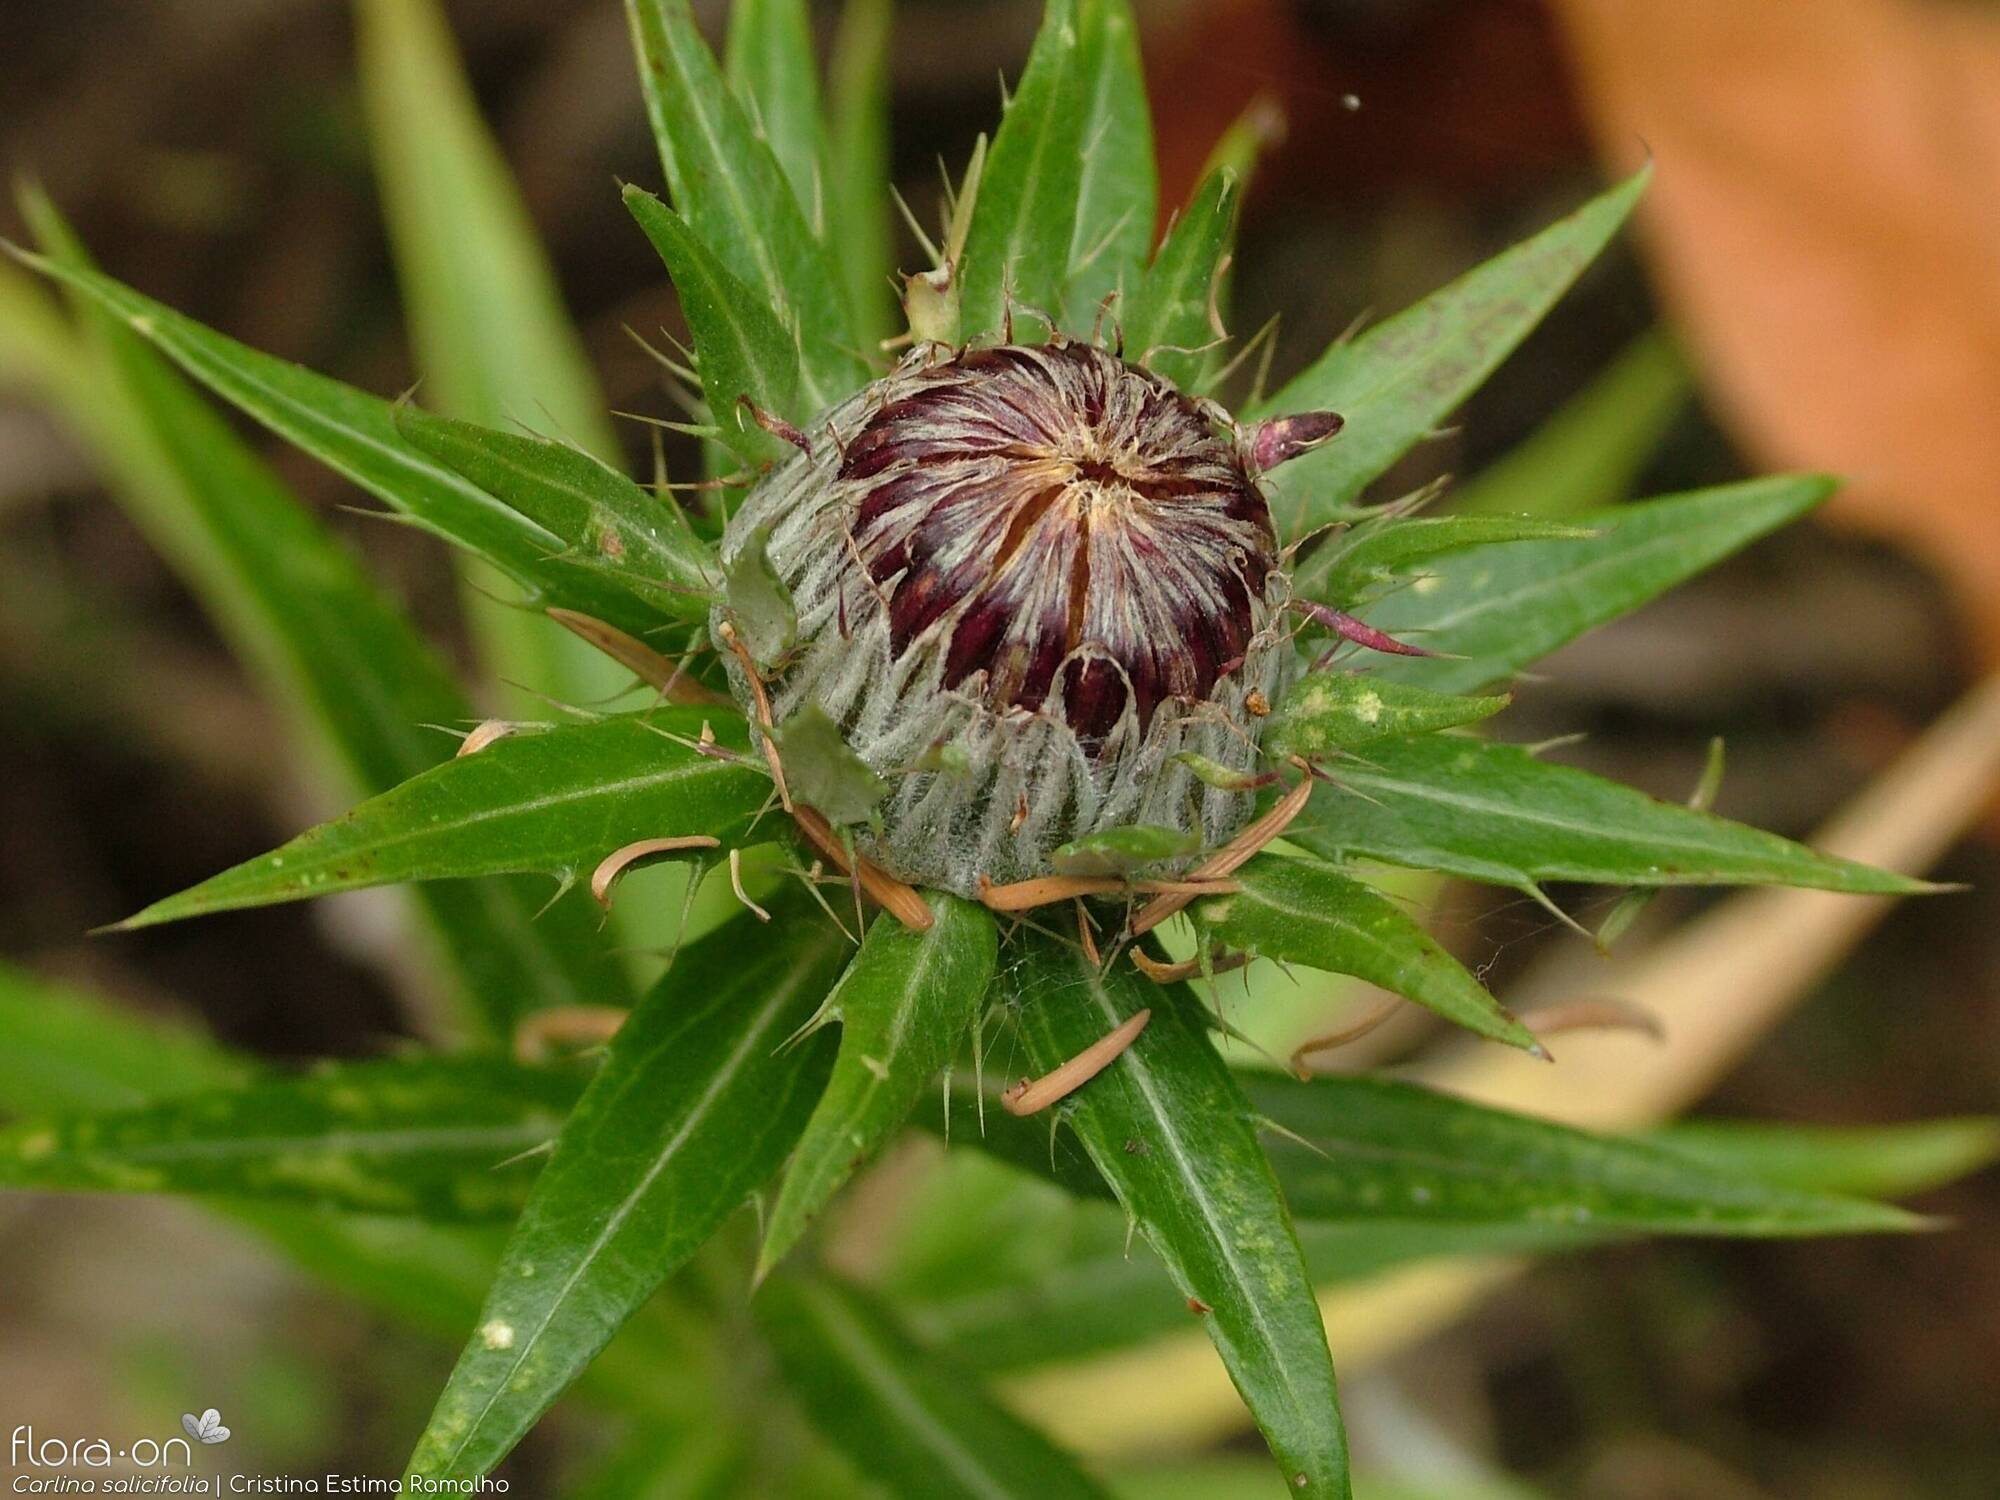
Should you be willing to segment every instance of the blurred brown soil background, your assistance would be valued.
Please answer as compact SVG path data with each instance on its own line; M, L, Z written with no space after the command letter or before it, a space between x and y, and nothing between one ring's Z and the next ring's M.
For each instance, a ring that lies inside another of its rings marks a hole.
M1281 376L1364 312L1389 312L1543 223L1649 148L1660 171L1641 224L1401 480L1478 472L1662 318L1689 352L1700 387L1645 470L1656 492L1787 465L1855 476L1827 519L1767 542L1687 591L1561 655L1509 716L1514 739L1589 728L1593 764L1669 797L1692 786L1711 733L1730 743L1719 810L1799 835L1839 804L2000 651L2000 6L1968 0L1138 0L1155 95L1166 203L1183 199L1216 134L1254 98L1276 100L1287 122L1248 199L1237 287L1243 332L1282 310ZM85 931L276 842L324 808L190 599L102 494L86 456L39 414L0 397L0 955L205 1023L228 1041L279 1057L380 1052L404 1024L381 973L378 909L363 899L91 940ZM1390 1373L1453 1433L1556 1494L1587 1500L1993 1500L2000 1487L2000 1186L1993 1173L1922 1203L1959 1224L1930 1238L1789 1246L1654 1245L1549 1265ZM0 61L0 161L41 178L112 272L246 341L386 393L411 379L352 79L350 18L335 0L6 0ZM394 1445L439 1356L345 1315L173 1208L74 1201L53 1210L0 1201L0 1416L28 1392L75 1431L100 1431L137 1404L192 1400L250 1411L278 1462L322 1463ZM655 369L622 330L679 326L660 268L616 200L614 177L654 178L620 7L611 0L459 0L449 8L482 102L518 173L615 408L666 413ZM2000 1108L2000 855L1975 841L1937 872L1975 892L1906 906L1715 1094L1709 1112L1816 1121L1884 1121ZM1025 0L924 0L901 7L894 63L898 178L921 212L996 109L996 73L1017 71L1037 15ZM358 496L282 449L276 461L428 625L453 645L453 592L438 548L341 510ZM1464 892L1446 934L1500 982L1562 936L1533 908ZM230 1364L188 1373L185 1334L226 1326ZM552 1436L541 1434L517 1460L530 1492ZM170 1270L221 1256L195 1284ZM647 434L625 427L636 467Z

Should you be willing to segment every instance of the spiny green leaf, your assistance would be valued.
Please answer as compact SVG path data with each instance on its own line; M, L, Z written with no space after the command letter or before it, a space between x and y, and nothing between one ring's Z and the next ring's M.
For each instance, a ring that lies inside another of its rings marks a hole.
M768 144L815 234L825 237L824 205L827 140L821 109L809 13L805 0L735 0L731 6L725 60L726 76L749 115L754 132Z
M1177 386L1189 386L1202 370L1206 355L1196 352L1214 339L1209 322L1209 293L1219 266L1233 239L1237 206L1236 179L1229 171L1218 171L1207 178L1186 211L1178 217L1129 299L1118 309L1126 353Z
M1381 740L1437 731L1477 722L1500 712L1511 700L1505 696L1469 697L1441 693L1369 674L1329 670L1308 674L1286 697L1267 724L1264 743L1272 754L1322 758Z
M798 386L801 374L798 349L775 315L698 240L678 214L645 190L628 185L623 194L625 203L668 267L695 341L696 361L711 419L727 444L752 465L780 460L791 452L782 440L760 426L742 404L744 398L763 411L794 422L811 417L799 407Z
M478 1058L400 1060L323 1067L304 1076L261 1078L240 1086L189 1094L138 1108L25 1121L0 1131L0 1187L222 1195L269 1201L283 1200L446 1221L509 1217L521 1206L539 1158L582 1088L581 1077Z
M1014 961L1003 973L1028 1061L1040 1072L1053 1070L1147 1007L1152 1019L1125 1053L1060 1106L1065 1120L1167 1268L1181 1293L1201 1304L1201 1319L1294 1490L1303 1496L1348 1496L1346 1451L1324 1329L1282 1196L1255 1133L1250 1107L1205 1036L1198 1005L1184 989L1151 986L1126 962L1102 972L1077 950L1024 933Z
M730 622L755 661L762 667L779 661L797 641L798 614L789 589L769 558L768 544L770 527L766 525L749 534L727 565L725 595Z
M447 758L452 741L430 726L472 722L474 711L435 654L379 592L361 567L220 417L138 338L90 298L74 294L80 325L88 336L87 374L68 412L112 470L122 505L193 589L233 647L295 723L297 740L347 798L383 791ZM519 1015L550 1004L619 1003L630 994L590 915L565 902L534 923L548 893L533 882L502 881L425 889L412 894L441 958L466 990L461 1020L468 1030L505 1034ZM85 253L47 200L34 194L23 205L46 246L65 264L88 270Z
M1358 526L1350 537L1336 540L1313 554L1294 572L1295 593L1348 609L1397 579L1398 575L1438 557L1484 545L1530 541L1584 541L1594 535L1587 527L1524 516L1485 515L1388 518Z
M970 226L961 278L961 331L967 339L1000 331L1010 307L1020 313L1013 324L1017 340L1041 337L1037 313L1059 316L1083 170L1085 99L1077 0L1047 0L1042 26L987 159Z
M808 419L866 380L867 370L856 352L844 294L821 242L814 236L771 147L759 139L699 33L686 0L627 0L646 104L675 207L719 265L753 294L749 301L796 336L800 391Z
M1630 612L1760 537L1812 511L1832 493L1834 482L1817 476L1788 476L1752 480L1600 511L1575 518L1595 534L1585 539L1510 543L1458 552L1428 564L1422 576L1364 611L1369 624L1459 659L1386 658L1375 664L1379 673L1446 692L1471 690L1503 678L1600 625Z
M1439 734L1374 745L1363 758L1343 763L1336 784L1319 786L1303 815L1287 830L1287 838L1331 860L1362 857L1534 891L1541 882L1558 880L1646 886L1775 884L1862 893L1911 894L1934 889L1924 882L1827 855L1769 833L1656 799L1580 770L1539 760L1525 748Z
M843 1449L857 1466L901 1494L936 1500L1102 1500L1104 1492L1051 1443L993 1401L968 1373L920 1347L892 1318L887 1308L852 1285L831 1278L779 1276L766 1285L754 1303L762 1330L778 1354L787 1383L823 1436Z
M535 603L572 609L641 636L659 620L621 587L581 572L550 567L547 560L564 549L558 538L410 445L397 430L394 405L231 340L97 272L25 255L26 261L77 288L140 333L210 390L391 505L421 527L491 560L522 585Z
M1338 410L1348 423L1340 438L1278 469L1267 481L1281 536L1297 540L1340 514L1370 483L1447 417L1498 366L1609 241L1633 208L1651 175L1648 167L1559 222L1350 342L1337 343L1252 415L1260 416L1310 410Z
M1530 514L1554 519L1627 500L1643 469L1690 398L1693 381L1686 360L1666 331L1656 328L1638 336L1592 381L1504 456L1455 489L1450 504L1458 514Z
M1055 850L1051 861L1058 874L1082 877L1125 876L1167 860L1183 858L1198 852L1202 844L1198 834L1155 825L1129 825L1099 831L1068 842Z
M415 446L562 539L568 550L550 562L596 574L625 588L668 620L705 622L720 573L712 553L672 511L673 507L590 455L564 443L435 416L407 403L396 412L399 431Z
M692 709L667 709L505 737L474 754L447 762L294 839L272 853L244 863L146 908L119 925L126 930L218 911L277 903L389 883L537 871L571 882L624 845L650 836L707 834L729 843L744 838L771 788L767 776L748 760L742 722ZM704 722L713 725L726 760L693 748Z
M1226 946L1361 979L1418 1003L1484 1036L1532 1051L1541 1051L1532 1034L1502 1008L1482 984L1400 908L1367 886L1318 861L1263 854L1236 872L1241 891L1203 900L1196 908L1196 923Z
M816 703L809 703L773 732L794 798L824 815L836 827L865 822L889 791L889 784L849 747L836 722Z
M427 1480L472 1479L497 1464L633 1313L773 1171L796 1140L831 1065L833 1038L825 1033L788 1048L781 1044L813 1014L846 951L845 940L801 892L773 902L773 924L754 931L749 913L689 947L611 1041L601 1069L573 1111L510 1239L478 1323L414 1451L409 1473Z
M827 186L831 238L857 330L868 352L895 332L890 212L888 55L893 14L893 0L846 0L829 64L830 167Z
M1083 96L1082 165L1067 263L1062 315L1069 332L1088 333L1107 294L1122 289L1129 295L1146 263L1156 213L1157 181L1150 117L1140 62L1136 25L1126 0L1082 0L1080 70Z
M829 1084L812 1114L772 1209L759 1260L759 1276L792 1249L811 1221L856 1170L874 1156L950 1060L973 1019L984 1006L995 963L998 936L990 914L972 903L935 891L926 898L936 920L927 932L914 932L885 916L874 921L862 946L826 1000L819 1020L840 1023L840 1048Z

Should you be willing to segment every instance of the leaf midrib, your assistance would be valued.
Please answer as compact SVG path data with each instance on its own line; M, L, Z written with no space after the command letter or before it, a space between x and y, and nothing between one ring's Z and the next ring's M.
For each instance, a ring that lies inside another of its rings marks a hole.
M519 1342L519 1352L467 1425L465 1435L447 1457L441 1470L450 1472L473 1441L564 1303L676 1154L702 1122L718 1096L733 1081L756 1046L797 991L816 971L818 951L815 947L796 956L792 972L772 989L755 1021L717 1069L640 1180L608 1216L528 1336ZM678 1032L662 1036L644 1065L635 1064L630 1074L635 1077L646 1071L653 1055L676 1040Z

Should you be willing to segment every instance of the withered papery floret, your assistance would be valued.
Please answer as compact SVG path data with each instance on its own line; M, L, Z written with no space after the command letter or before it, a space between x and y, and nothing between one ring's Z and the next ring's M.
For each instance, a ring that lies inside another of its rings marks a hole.
M797 647L779 661L761 664L776 723L816 703L838 724L849 746L892 786L873 828L856 829L858 845L900 878L973 895L981 876L1002 884L1048 873L1050 852L1080 835L1132 823L1165 825L1220 843L1249 819L1251 796L1205 783L1175 757L1186 750L1234 772L1255 770L1260 719L1289 657L1278 626L1288 592L1267 504L1254 479L1255 447L1220 409L1093 345L1061 341L951 352L931 345L828 414L804 438L810 447L765 476L727 529L723 554L732 567L745 547L763 546L798 609ZM732 659L736 690L747 701L748 682Z

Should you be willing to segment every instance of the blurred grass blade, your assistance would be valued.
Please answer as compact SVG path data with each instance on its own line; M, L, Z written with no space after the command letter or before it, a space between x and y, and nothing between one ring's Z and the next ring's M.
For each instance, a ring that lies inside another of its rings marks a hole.
M1371 595L1440 557L1482 546L1530 541L1573 541L1590 539L1594 533L1585 526L1521 516L1479 515L1475 516L1386 516L1379 522L1362 523L1344 537L1315 551L1295 572L1295 593L1351 609ZM1545 558L1560 559L1560 551L1543 549ZM1423 592L1434 596L1435 587L1426 583Z
M825 239L826 124L821 109L809 10L806 0L732 0L725 59L726 76L749 115L754 130L771 149L815 235Z
M667 266L695 342L697 368L712 423L720 429L720 438L750 464L780 461L793 450L780 438L759 426L739 403L745 397L762 411L803 426L817 414L799 402L800 361L794 342L769 308L722 266L674 211L644 189L626 186L624 202Z
M1083 171L1084 132L1088 101L1085 97L1077 0L1048 0L1034 46L989 152L974 208L961 271L961 332L967 340L1000 331L1011 307L1017 341L1042 338L1040 314L1059 317Z
M1767 832L1669 803L1580 770L1539 760L1526 748L1448 734L1374 744L1363 757L1342 763L1336 783L1320 786L1286 838L1330 860L1363 857L1533 891L1545 880L1655 886L1777 884L1857 893L1910 894L1934 889L1927 883L1818 852Z
M509 1218L520 1208L541 1158L583 1085L579 1075L518 1067L492 1058L413 1058L322 1067L302 1076L260 1078L232 1088L200 1091L138 1108L31 1119L0 1130L0 1186L20 1189L195 1194L311 1204L445 1221Z
M443 411L490 427L515 422L544 427L609 463L619 456L594 374L562 303L556 280L497 144L482 120L437 0L355 0L359 76L376 172L425 391Z
M720 578L714 554L673 513L671 505L585 452L564 443L445 418L406 404L397 411L398 429L410 443L560 538L566 550L550 564L574 568L623 587L664 618L704 624Z
M768 777L748 761L743 728L701 710L671 708L503 737L473 755L454 759L298 837L272 853L246 862L150 906L118 925L123 931L220 911L278 903L385 884L503 873L543 873L570 884L587 876L606 855L644 837L708 834L729 845L743 838L771 791ZM693 748L704 723L719 723L719 748L738 751L738 759L722 760Z
M1909 1230L1923 1222L1903 1210L1857 1198L1793 1189L1643 1140L1592 1133L1484 1107L1403 1081L1359 1077L1299 1079L1273 1073L1243 1075L1242 1083L1259 1116L1278 1128L1266 1140L1294 1212L1302 1220L1389 1219L1567 1225L1601 1232L1758 1237L1788 1237Z
M785 1381L820 1432L893 1493L935 1500L1103 1500L1104 1493L1071 1459L988 1397L968 1373L924 1350L894 1321L884 1306L855 1287L832 1278L778 1275L762 1288L753 1305L763 1332L778 1354Z
M1126 0L1081 0L1082 38L1079 65L1083 93L1082 162L1061 307L1067 329L1078 334L1088 334L1103 299L1116 289L1131 293L1146 263L1157 212L1157 179L1150 116L1140 61L1136 24Z
M785 1041L814 1013L848 949L841 934L802 893L772 903L773 923L764 929L748 913L689 947L611 1041L601 1069L572 1113L510 1239L479 1321L414 1451L409 1473L428 1481L471 1480L496 1466L632 1314L772 1172L795 1142L832 1062L833 1037L822 1033L787 1048Z
M1625 500L1692 394L1693 383L1688 364L1668 334L1657 328L1635 338L1599 375L1507 454L1455 489L1449 504L1458 514L1521 514L1558 519Z
M1507 676L1598 626L1623 616L1759 538L1811 512L1833 492L1834 482L1818 476L1782 476L1752 480L1621 506L1575 518L1595 534L1586 538L1512 542L1460 551L1427 563L1417 585L1394 592L1363 611L1370 625L1457 659L1384 657L1370 664L1374 672L1445 692L1469 691Z
M1501 712L1512 701L1506 696L1475 697L1441 693L1364 673L1327 669L1309 673L1294 686L1268 720L1263 743L1268 753L1280 757L1294 754L1310 759L1323 759L1376 741L1444 730L1478 722Z
M1302 1496L1348 1496L1346 1449L1324 1328L1285 1204L1255 1132L1250 1107L1205 1035L1198 1005L1184 989L1153 986L1122 962L1101 973L1083 955L1050 939L1023 933L1017 960L1004 973L1027 1059L1038 1072L1050 1072L1147 1007L1152 1019L1129 1050L1060 1106L1070 1126L1184 1296L1200 1304L1199 1316L1294 1491Z
M2000 1156L2000 1119L1962 1118L1876 1126L1823 1126L1701 1119L1674 1123L1645 1137L1661 1148L1716 1170L1746 1176L1802 1192L1888 1198L1926 1191L1992 1165Z
M416 524L494 562L526 589L535 604L570 608L642 636L660 621L623 589L573 570L553 569L546 560L564 550L560 539L413 447L398 433L393 404L236 342L97 272L35 256L25 260L78 289L153 343L193 377L261 423L391 505Z
M1598 254L1628 216L1651 176L1649 166L1539 234L1492 259L1421 302L1347 342L1337 343L1252 415L1313 410L1338 410L1348 423L1338 439L1283 466L1267 479L1280 536L1297 541L1337 516L1374 480L1442 422L1498 366Z
M893 18L893 0L846 0L829 64L829 151L828 204L832 243L858 334L872 359L878 343L897 331L897 308L893 292L890 211L889 51Z
M373 162L416 360L429 400L443 412L494 427L517 423L548 431L608 462L620 456L595 376L562 301L556 279L501 151L481 117L438 0L355 0L358 75ZM554 623L495 601L497 579L482 564L465 564L465 604L491 673L506 683L511 711L525 711L529 685L575 702L596 701L620 685L616 667Z
M90 370L68 415L90 438L112 473L124 508L196 593L236 652L291 718L299 744L348 798L381 792L447 759L453 741L434 727L471 723L474 712L435 655L380 593L357 562L217 415L152 351L94 302L78 296L78 317L91 335ZM467 991L467 1027L504 1035L518 1015L547 1005L622 1002L630 993L588 914L566 901L533 922L547 890L509 880L413 893L440 956ZM32 195L23 205L46 243L67 265L88 271L82 251L47 200Z
M1266 855L1253 859L1235 874L1241 891L1200 901L1193 911L1198 928L1227 947L1361 979L1413 1001L1483 1036L1531 1051L1541 1050L1532 1033L1505 1011L1479 980L1439 945L1414 919L1379 893L1327 865L1308 859Z
M753 301L796 335L801 390L809 419L866 380L867 370L856 351L843 288L836 280L824 247L814 235L772 148L758 137L698 31L686 0L627 0L645 99L675 209L721 266L751 291Z
M1219 268L1233 241L1238 199L1235 174L1219 170L1204 181L1191 205L1178 216L1152 261L1125 302L1116 310L1127 356L1185 389L1200 375L1208 356L1198 351L1215 339L1209 318L1209 295Z
M997 932L992 916L976 904L934 892L927 898L936 920L927 932L914 932L885 917L874 921L861 947L825 1003L822 1021L839 1020L840 1045L832 1076L807 1125L770 1214L759 1259L759 1276L784 1257L839 1188L883 1146L926 1089L934 1085L985 1002L996 960Z

